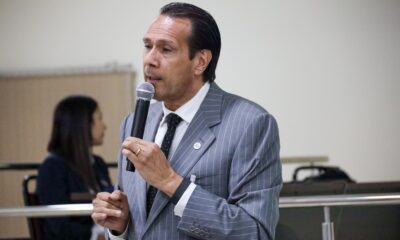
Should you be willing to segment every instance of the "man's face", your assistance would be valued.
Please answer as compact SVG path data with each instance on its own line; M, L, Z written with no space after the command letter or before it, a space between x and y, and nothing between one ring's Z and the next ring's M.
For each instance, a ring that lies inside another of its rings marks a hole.
M145 81L154 85L155 89L155 99L163 101L168 109L175 110L193 97L201 87L203 85L202 76L195 70L198 59L196 56L191 60L189 58L188 38L191 32L191 23L189 19L181 18L173 18L166 16L160 15L152 24L149 28L143 39L145 47L143 57L143 68Z

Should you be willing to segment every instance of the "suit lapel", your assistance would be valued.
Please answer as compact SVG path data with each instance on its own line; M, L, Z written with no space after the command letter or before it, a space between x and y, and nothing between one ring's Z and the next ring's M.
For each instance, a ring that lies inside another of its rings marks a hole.
M192 168L199 160L204 153L215 140L215 136L211 129L214 126L220 122L221 109L223 92L214 82L210 87L210 89L207 95L189 126L179 145L171 159L170 158L171 165L176 172L181 176L186 177ZM153 203L153 207L150 212L143 232L144 234L168 202L168 198L165 194L158 192Z
M146 125L143 137L144 140L150 141L154 142L155 136L158 129L159 124L161 120L163 112L162 113L162 108L161 103L155 103L150 105L150 107L147 120L146 121Z
M152 104L149 110L148 117L146 123L143 139L149 141L154 142L155 135L162 117L162 109L160 103ZM146 202L147 184L140 174L136 170L136 186L137 186L135 194L137 199L138 204L135 208L138 210L141 222L140 226L135 226L136 228L141 227L143 228L147 220L146 211Z

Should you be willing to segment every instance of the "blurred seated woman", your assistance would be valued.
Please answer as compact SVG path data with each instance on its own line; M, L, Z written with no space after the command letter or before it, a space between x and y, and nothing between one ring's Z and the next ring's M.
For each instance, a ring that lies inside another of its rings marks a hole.
M49 154L39 168L37 183L37 191L41 205L64 204L77 203L71 196L77 193L95 194L101 191L112 191L112 186L107 167L103 159L92 152L92 147L97 146L102 144L106 127L102 119L102 113L96 101L90 97L84 96L69 96L58 103L55 109L51 137L48 146L48 150ZM64 217L46 218L45 223L45 233L46 239L91 239L92 233L92 229L97 229L89 215L82 217ZM91 203L91 198L84 201L77 202L81 203L84 202Z

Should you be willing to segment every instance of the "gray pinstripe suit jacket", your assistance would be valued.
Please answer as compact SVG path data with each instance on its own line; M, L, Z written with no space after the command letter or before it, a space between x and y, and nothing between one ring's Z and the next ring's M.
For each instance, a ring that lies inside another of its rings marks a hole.
M250 101L225 92L213 82L208 93L188 128L175 153L170 160L175 171L182 176L189 178L192 174L196 176L196 187L184 211L182 218L174 215L173 210L174 206L165 194L158 192L151 212L146 217L146 183L138 172L126 172L126 158L119 154L119 187L128 195L131 218L128 230L129 239L168 239L172 240L185 239L273 239L279 215L278 210L278 198L282 183L279 153L280 146L279 141L278 129L275 119L261 107ZM162 115L161 103L155 103L150 107L144 135L144 139L153 141ZM133 113L125 118L121 128L121 139L130 135L133 118ZM195 143L201 143L199 150L194 148Z

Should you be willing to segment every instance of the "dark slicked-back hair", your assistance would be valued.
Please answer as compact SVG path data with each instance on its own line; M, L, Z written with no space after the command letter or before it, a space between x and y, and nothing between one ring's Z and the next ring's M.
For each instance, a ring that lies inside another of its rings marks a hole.
M93 115L98 107L97 101L87 96L69 96L60 101L57 105L54 112L51 138L48 144L48 151L54 153L61 155L70 169L78 175L86 183L88 187L95 191L99 191L93 168L90 160L91 156L90 150L92 143L91 127L93 122Z
M161 8L160 13L162 15L179 18L188 18L191 22L192 32L188 39L189 51L189 58L192 59L198 51L205 49L211 50L212 58L209 64L203 74L205 81L213 82L216 77L215 72L217 65L221 47L221 39L219 29L213 17L206 11L196 6L186 3L175 3L170 3Z

